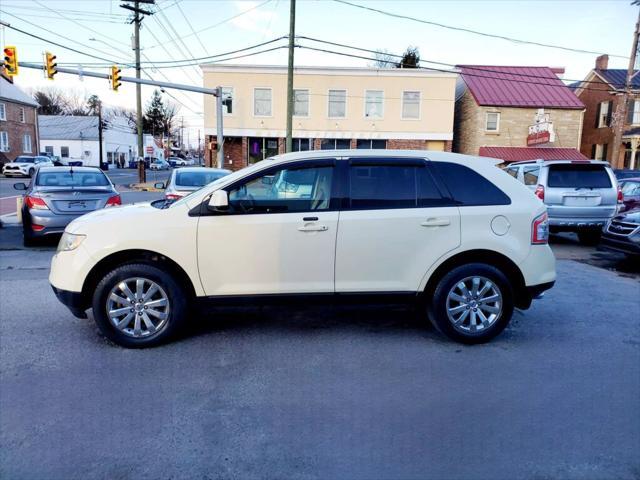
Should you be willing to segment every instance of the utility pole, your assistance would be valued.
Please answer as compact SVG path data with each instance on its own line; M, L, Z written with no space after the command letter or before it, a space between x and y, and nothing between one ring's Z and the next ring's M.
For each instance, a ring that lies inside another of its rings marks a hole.
M100 168L103 169L103 130L102 121L101 102L102 101L98 100L98 126L99 148L99 160Z
M627 116L628 105L632 90L632 83L634 75L634 70L638 47L638 39L640 35L640 10L639 10L633 37L631 54L629 60L624 90L621 99L618 104L615 113L614 136L611 161L611 165L615 168L621 168L624 166L618 164L624 126Z
M156 0L135 0L133 7L126 4L120 5L121 7L134 12L134 16L133 20L134 26L134 45L136 69L136 79L141 80L140 52L140 25L144 15L151 15L153 12L141 9L140 3L154 5ZM142 113L141 84L136 82L136 114L138 153L138 158L144 159L142 123ZM143 160L138 165L139 182L142 183L146 181L146 173ZM128 2L133 0L124 0Z
M224 148L223 125L223 100L222 87L218 86L216 89L216 115L217 137L217 168L224 169Z
M286 152L292 152L292 129L293 119L294 97L294 71L293 73L294 66L295 20L295 14L296 0L290 0L290 22L289 35L288 58L287 83L287 108L286 131Z

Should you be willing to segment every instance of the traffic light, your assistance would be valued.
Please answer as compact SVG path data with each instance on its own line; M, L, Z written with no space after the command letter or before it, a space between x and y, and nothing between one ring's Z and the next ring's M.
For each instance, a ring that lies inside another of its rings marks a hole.
M15 46L8 46L4 48L4 62L3 64L5 72L8 76L14 76L18 74L18 67L17 50Z
M55 75L58 73L57 68L57 63L55 63L56 56L49 52L45 52L45 69L46 75L48 79L53 80Z
M111 67L111 77L110 75L111 85L112 89L117 92L122 83L120 82L121 76L121 69L120 69L115 65Z

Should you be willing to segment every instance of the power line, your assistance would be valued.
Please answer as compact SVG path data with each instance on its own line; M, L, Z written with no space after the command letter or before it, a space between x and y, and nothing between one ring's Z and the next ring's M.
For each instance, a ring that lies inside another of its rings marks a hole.
M547 48L551 48L579 53L595 55L600 55L604 52L599 52L588 50L538 42L534 41L524 40L512 37L473 30L468 28L454 26L426 20L382 10L375 8L357 4L344 0L333 0L334 2L377 13L391 17L401 19L408 20L424 24L435 26L442 28L469 33L480 36L499 39L521 44L528 44ZM613 54L609 56L628 60L628 56Z
M194 28L192 24L188 18L185 14L182 8L179 3L180 2L176 2L176 5L189 27L192 32L196 37L196 38L206 55L210 55L206 47L203 43L199 36L196 33Z

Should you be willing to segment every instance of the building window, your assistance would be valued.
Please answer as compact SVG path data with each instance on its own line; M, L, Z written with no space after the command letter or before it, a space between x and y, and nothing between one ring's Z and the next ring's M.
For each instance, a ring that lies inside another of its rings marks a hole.
M351 142L350 139L322 139L320 146L321 150L349 149L350 149Z
M8 133L5 131L0 131L0 151L3 152L8 152L9 150L9 142Z
M278 154L279 153L278 144L278 138L249 138L248 149L248 163L253 164Z
M383 117L383 91L377 90L367 90L365 93L365 117L374 119L378 119Z
M489 132L495 132L499 131L500 113L496 112L487 112L486 115L485 126L485 130Z
M24 123L26 122L25 108L24 107L20 107L19 112L19 122Z
M374 139L368 140L362 139L358 139L356 143L356 149L386 149L386 140L382 139Z
M346 90L329 90L328 99L328 118L346 118Z
M606 101L598 104L596 123L597 128L609 127L611 125L612 105L612 101Z
M606 160L607 156L607 150L608 144L597 144L592 146L592 158L595 160Z
M254 88L254 116L261 117L268 117L272 116L272 92L271 88Z
M69 147L67 146L62 146L60 147L61 153L61 157L64 158L69 158Z
M309 90L303 89L294 89L294 102L293 115L299 117L309 117Z
M6 121L6 107L4 103L0 103L0 120L2 121Z
M49 156L53 156L54 154L53 146L45 146L45 153Z
M307 138L293 138L292 141L292 151L296 152L313 150L313 139Z
M23 137L23 153L32 153L32 148L31 135L27 134L26 133Z
M233 87L222 87L223 110L223 116L232 115L233 113Z
M420 91L404 91L402 97L402 119L420 119Z
M627 122L630 124L636 125L640 124L640 100L635 100L633 99L629 101L627 109Z

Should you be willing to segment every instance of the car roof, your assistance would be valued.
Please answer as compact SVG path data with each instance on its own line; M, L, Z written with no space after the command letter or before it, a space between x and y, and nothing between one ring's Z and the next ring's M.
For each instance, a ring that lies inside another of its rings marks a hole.
M530 164L550 165L551 164L573 164L596 165L609 165L609 163L605 161L593 160L550 160L538 159L536 160L530 160L510 163L508 166L516 166Z
M640 182L640 177L627 177L619 180L620 183L625 182L633 181L634 182Z
M48 166L46 167L41 167L37 170L40 172L69 172L72 170L75 172L95 172L97 171L103 174L102 170L97 167L83 166L78 167L64 166L56 166L52 167Z
M174 171L179 172L211 172L226 173L230 173L230 170L224 169L213 168L205 167L182 167Z

